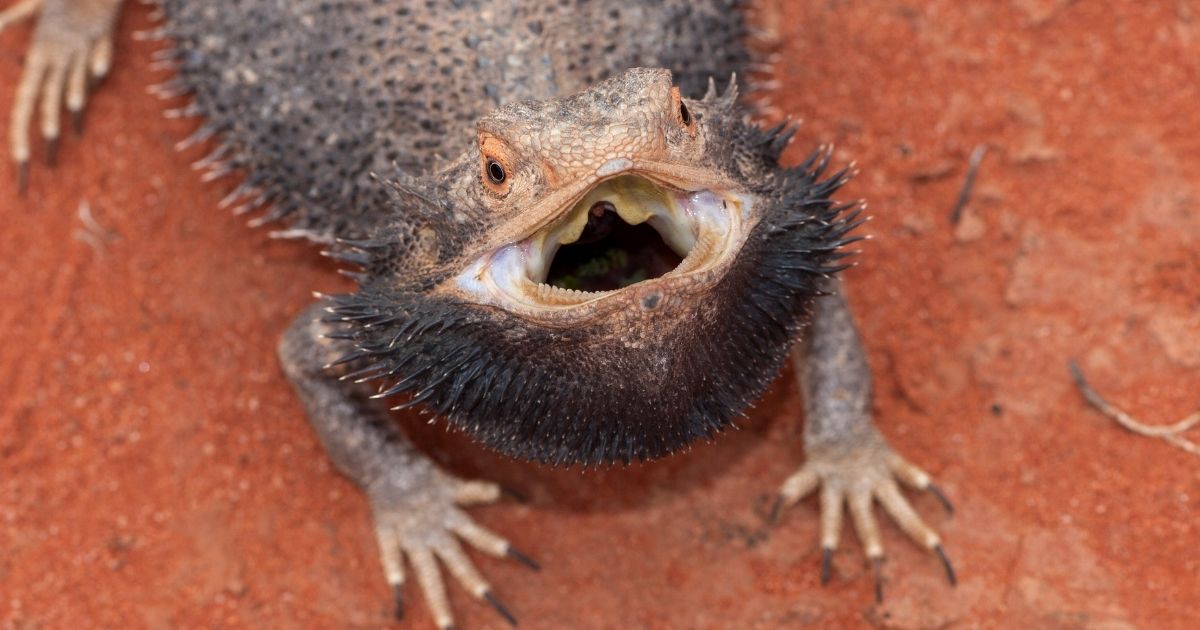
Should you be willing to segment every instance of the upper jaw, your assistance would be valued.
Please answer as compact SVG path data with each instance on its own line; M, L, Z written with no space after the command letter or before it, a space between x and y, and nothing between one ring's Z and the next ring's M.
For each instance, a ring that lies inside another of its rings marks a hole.
M631 160L613 161L598 170L595 178L576 188L575 194L525 238L500 245L474 260L452 280L453 290L474 302L500 307L516 314L564 323L595 317L608 308L620 308L622 296L656 294L653 300L644 303L658 306L663 293L693 293L715 283L732 263L752 227L753 198L720 181L712 182L711 173L693 167L647 164L639 169ZM546 282L552 260L561 247L578 240L588 221L589 211L598 203L608 203L626 224L649 224L682 260L674 269L657 278L641 281L629 287L605 291L580 291L552 286Z
M609 159L590 172L556 187L537 200L534 207L525 208L514 216L506 218L504 223L496 233L481 246L483 250L495 250L506 244L532 235L553 223L593 188L605 181L625 175L640 175L665 186L685 190L734 190L739 187L723 175L716 173L711 169L687 164L641 157Z

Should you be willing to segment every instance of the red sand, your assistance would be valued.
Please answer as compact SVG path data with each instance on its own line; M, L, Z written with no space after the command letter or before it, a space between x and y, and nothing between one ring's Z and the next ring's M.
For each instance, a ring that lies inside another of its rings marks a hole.
M877 607L856 539L847 531L830 586L819 587L816 504L806 500L764 537L759 524L768 495L801 461L798 395L789 375L779 380L740 431L659 464L583 475L504 461L434 427L419 427L417 438L460 475L488 474L529 494L530 503L475 509L476 517L543 561L542 573L480 556L478 563L527 628L730 628L817 625L1163 628L1193 626L1200 589L1200 461L1158 441L1128 435L1085 406L1067 379L1066 360L1077 356L1103 392L1150 420L1174 420L1200 405L1200 8L1188 1L1150 3L1049 0L979 3L942 0L924 3L778 2L756 18L779 33L773 106L805 120L790 159L821 143L836 142L838 161L857 160L862 173L844 194L869 198L875 216L860 267L847 274L876 375L878 423L899 450L934 473L960 511L949 519L929 496L915 496L916 508L942 532L962 581L948 588L936 561L885 524L887 600ZM66 141L57 173L36 167L27 200L13 198L14 168L1 164L0 383L0 617L5 628L387 626L388 600L362 495L330 468L274 358L276 338L314 290L335 292L349 287L305 244L276 242L215 207L232 182L204 185L172 147L195 123L162 119L163 105L145 91L161 74L148 69L154 44L133 41L132 32L150 25L147 9L132 5L121 23L118 67L93 99L85 139ZM30 28L0 36L0 108L7 112ZM989 145L966 217L956 229L948 221L972 147ZM455 587L451 595L463 628L502 628L494 613ZM424 607L412 605L412 627L430 627ZM86 205L99 226L88 227L79 215Z

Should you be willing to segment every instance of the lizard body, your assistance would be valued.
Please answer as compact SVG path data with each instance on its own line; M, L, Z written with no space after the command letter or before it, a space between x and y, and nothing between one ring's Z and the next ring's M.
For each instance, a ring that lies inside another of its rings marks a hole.
M365 492L372 506L384 572L400 603L409 563L441 628L453 625L438 560L476 596L512 619L458 543L537 566L499 536L474 523L462 508L498 499L498 485L446 475L408 442L371 396L424 407L493 449L521 458L564 465L655 459L721 432L755 400L792 355L807 402L807 463L780 488L780 508L820 487L825 564L838 543L843 505L848 504L868 556L877 565L884 555L870 504L876 499L918 543L939 554L954 578L938 537L908 506L895 481L936 493L929 476L891 451L870 418L870 377L862 346L835 276L862 207L830 200L849 174L828 171L829 153L820 151L791 169L778 163L791 131L753 125L733 83L721 93L709 79L740 70L749 59L736 2L458 2L417 4L366 0L208 3L162 1L177 76L163 90L194 98L183 112L204 119L191 141L221 138L206 164L215 176L237 171L246 178L228 199L271 208L261 220L282 222L285 234L328 244L330 254L357 267L358 292L322 300L298 316L279 346L280 359L333 463ZM75 33L81 44L63 49L62 38L35 38L31 68L75 76L86 51L103 50L119 0L46 0L38 33ZM13 157L27 165L30 151L24 136L40 74L14 106ZM54 89L42 89L43 116L57 117ZM600 243L615 257L596 261L580 247ZM81 112L81 100L68 98L68 110ZM36 10L32 0L7 15ZM565 286L584 278L588 291Z

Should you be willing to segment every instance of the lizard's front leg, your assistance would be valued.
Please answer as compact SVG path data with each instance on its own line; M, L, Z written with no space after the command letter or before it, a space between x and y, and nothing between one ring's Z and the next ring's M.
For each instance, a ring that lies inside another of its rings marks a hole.
M325 337L329 325L321 321L329 315L321 303L303 312L286 333L278 349L282 364L304 403L311 424L337 468L365 491L371 504L385 576L395 595L397 617L403 615L402 590L405 579L403 557L410 563L439 628L453 628L453 620L438 560L476 597L486 601L511 623L516 623L462 549L459 539L492 556L513 558L537 570L537 565L499 536L474 523L461 508L496 501L501 488L492 482L459 480L440 470L399 432L394 423L327 365L350 353L346 342Z
M881 565L885 555L872 505L877 500L911 539L939 556L952 586L956 581L954 571L937 534L920 519L898 487L897 480L913 488L932 492L951 513L953 508L927 474L894 452L874 425L871 416L871 377L863 346L838 280L827 280L822 288L827 295L817 298L811 327L805 338L792 349L795 368L805 400L805 464L783 483L771 519L777 519L780 510L819 488L822 557L821 582L828 583L832 556L839 542L844 505L848 505L851 518L875 574L877 601L882 599Z
M105 76L111 67L113 51L112 31L122 0L20 0L0 13L0 32L8 25L41 11L12 106L9 130L10 157L18 164L18 188L22 193L27 186L30 155L29 131L35 107L40 106L41 133L46 144L46 161L51 167L55 164L60 128L59 110L65 105L71 115L76 132L80 131L89 82L94 82Z

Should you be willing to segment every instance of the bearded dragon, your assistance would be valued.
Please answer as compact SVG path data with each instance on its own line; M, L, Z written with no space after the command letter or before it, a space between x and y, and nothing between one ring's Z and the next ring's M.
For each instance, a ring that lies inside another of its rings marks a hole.
M830 168L830 151L818 150L797 166L779 164L794 130L754 124L733 80L721 91L710 77L729 77L752 61L737 0L662 0L650 3L469 0L442 3L369 0L193 2L161 0L162 37L171 43L158 59L176 70L159 92L192 99L178 114L201 119L185 145L213 141L206 178L238 173L242 182L221 204L266 211L254 222L283 225L278 235L310 239L350 266L358 291L320 298L284 334L277 354L333 464L364 491L372 508L383 570L401 615L405 580L411 568L438 627L453 627L440 563L473 594L516 623L460 544L538 568L534 560L470 518L464 508L501 498L495 482L454 478L413 447L375 398L423 408L492 449L517 458L563 466L658 459L725 430L757 399L791 357L806 402L805 463L781 485L775 512L816 491L820 500L824 582L847 507L877 579L884 552L872 505L876 500L910 537L940 558L952 585L956 578L938 535L920 519L900 490L900 483L945 499L927 474L890 448L870 417L871 379L865 353L838 278L864 206L831 199L852 173ZM21 0L0 15L0 26L41 12L12 109L10 148L24 188L31 158L29 129L38 103L47 161L53 164L62 107L80 124L89 84L106 73L113 57L112 29L121 0Z

